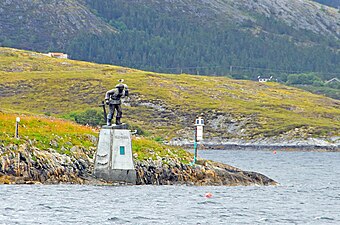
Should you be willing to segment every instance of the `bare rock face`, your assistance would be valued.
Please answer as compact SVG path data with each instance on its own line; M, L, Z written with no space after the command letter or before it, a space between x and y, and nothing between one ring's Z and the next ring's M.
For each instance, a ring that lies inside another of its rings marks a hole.
M325 6L312 1L302 0L256 0L252 1L244 0L236 1L235 0L235 4L239 9L244 8L248 10L248 11L257 12L266 16L266 17L278 19L295 28L305 30L309 30L315 33L325 35L329 35L334 37L338 39L340 38L340 15L339 11L334 8Z
M92 160L82 151L78 151L77 154L70 156L63 154L61 154L52 149L45 151L40 150L34 147L26 145L21 145L18 149L16 145L11 145L13 146L0 147L1 158L0 159L0 184L5 183L9 184L13 183L18 184L31 184L38 183L53 184L66 183L85 184L87 179L83 179L88 176L93 166Z
M340 40L340 13L337 9L323 5L313 1L307 0L240 0L236 1L232 0L170 0L163 1L155 0L149 0L144 3L172 13L186 13L195 19L204 22L222 23L227 22L235 24L241 24L247 21L253 21L256 25L256 14L259 14L269 18L276 19L290 26L299 30L307 30L326 36L331 36Z

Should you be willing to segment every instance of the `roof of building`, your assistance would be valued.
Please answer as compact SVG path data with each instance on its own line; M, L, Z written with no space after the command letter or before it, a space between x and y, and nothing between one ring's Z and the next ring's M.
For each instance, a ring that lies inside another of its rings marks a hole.
M48 53L55 56L58 56L65 55L65 53L52 52Z
M336 82L340 82L340 80L337 78L333 78L329 80L324 83Z

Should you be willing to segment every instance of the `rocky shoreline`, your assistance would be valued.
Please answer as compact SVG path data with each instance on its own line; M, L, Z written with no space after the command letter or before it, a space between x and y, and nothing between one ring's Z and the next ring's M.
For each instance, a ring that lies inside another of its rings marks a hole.
M172 159L166 159L165 163L164 159L155 161L152 160L148 160L136 163L137 177L137 184L169 185L181 184L202 186L206 185L213 186L236 186L240 185L244 186L253 185L276 185L277 183L273 180L259 173L244 171L228 165L205 160L199 160L196 164L192 166L184 164Z
M317 152L340 152L340 146L322 146L302 145L295 145L291 146L287 145L280 146L282 145L239 145L227 144L225 145L204 145L204 149L209 150L248 150L257 151L261 150L266 151L272 151L276 150L285 151L298 151ZM188 145L185 147L189 147Z
M72 156L59 153L53 149L50 149L42 151L35 147L23 144L19 146L15 145L11 145L6 147L0 147L0 183L9 184L58 184L65 183L84 184L87 182L82 177L88 176L88 171L92 170L92 166L91 159L84 153L83 149L75 148Z
M72 155L61 154L52 149L42 151L32 146L26 145L12 145L5 147L0 147L0 184L75 184L98 185L121 185L125 183L110 183L94 178L92 174L93 170L93 160L86 153L86 149L76 148L73 149ZM159 158L156 160L149 159L140 161L135 160L135 165L137 177L137 185L224 185L228 186L247 185L277 185L275 181L259 173L244 171L228 165L205 160L200 160L194 165L185 165L175 158Z
M200 143L201 147L205 149L238 150L283 150L292 151L296 150L309 151L332 151L336 152L340 151L340 137L334 137L326 139L317 138L299 139L294 139L270 138L262 139L244 140L238 139L222 140L217 138L208 140L205 140ZM184 139L175 139L167 143L176 146L181 146L185 148L192 148L193 144L193 141Z

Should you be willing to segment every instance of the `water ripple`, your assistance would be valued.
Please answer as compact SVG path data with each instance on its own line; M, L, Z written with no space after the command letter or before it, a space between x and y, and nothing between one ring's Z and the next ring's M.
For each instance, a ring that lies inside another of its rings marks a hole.
M314 219L319 220L332 220L330 221L336 220L334 218L323 216L319 217L317 217Z
M220 187L166 186L127 186L119 187L97 186L67 185L52 185L26 186L14 185L0 186L0 225L27 224L59 225L64 224L167 224L282 224L340 224L340 185L338 181L340 168L340 153L327 154L304 152L281 152L279 157L264 152L246 151L200 151L200 156L206 158L230 164L248 170L257 171L279 180L280 186L268 187L251 186L247 187ZM213 193L212 198L205 198L204 194L208 192Z

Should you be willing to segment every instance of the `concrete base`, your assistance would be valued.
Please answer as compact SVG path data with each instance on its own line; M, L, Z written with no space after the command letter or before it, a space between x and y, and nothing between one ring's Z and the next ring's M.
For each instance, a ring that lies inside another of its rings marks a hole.
M117 169L113 170L101 170L95 169L95 176L98 178L103 179L107 181L116 182L124 182L132 184L136 184L136 171L134 170L121 170Z
M135 168L133 162L132 155L131 136L130 131L126 129L126 124L121 124L123 125L103 126L100 132L98 145L95 159L94 172L95 177L103 179L107 181L118 182L125 182L135 184L136 182L136 173Z
M107 129L128 129L128 128L127 124L124 123L120 125L112 124L111 126L105 125L102 126L102 128Z

